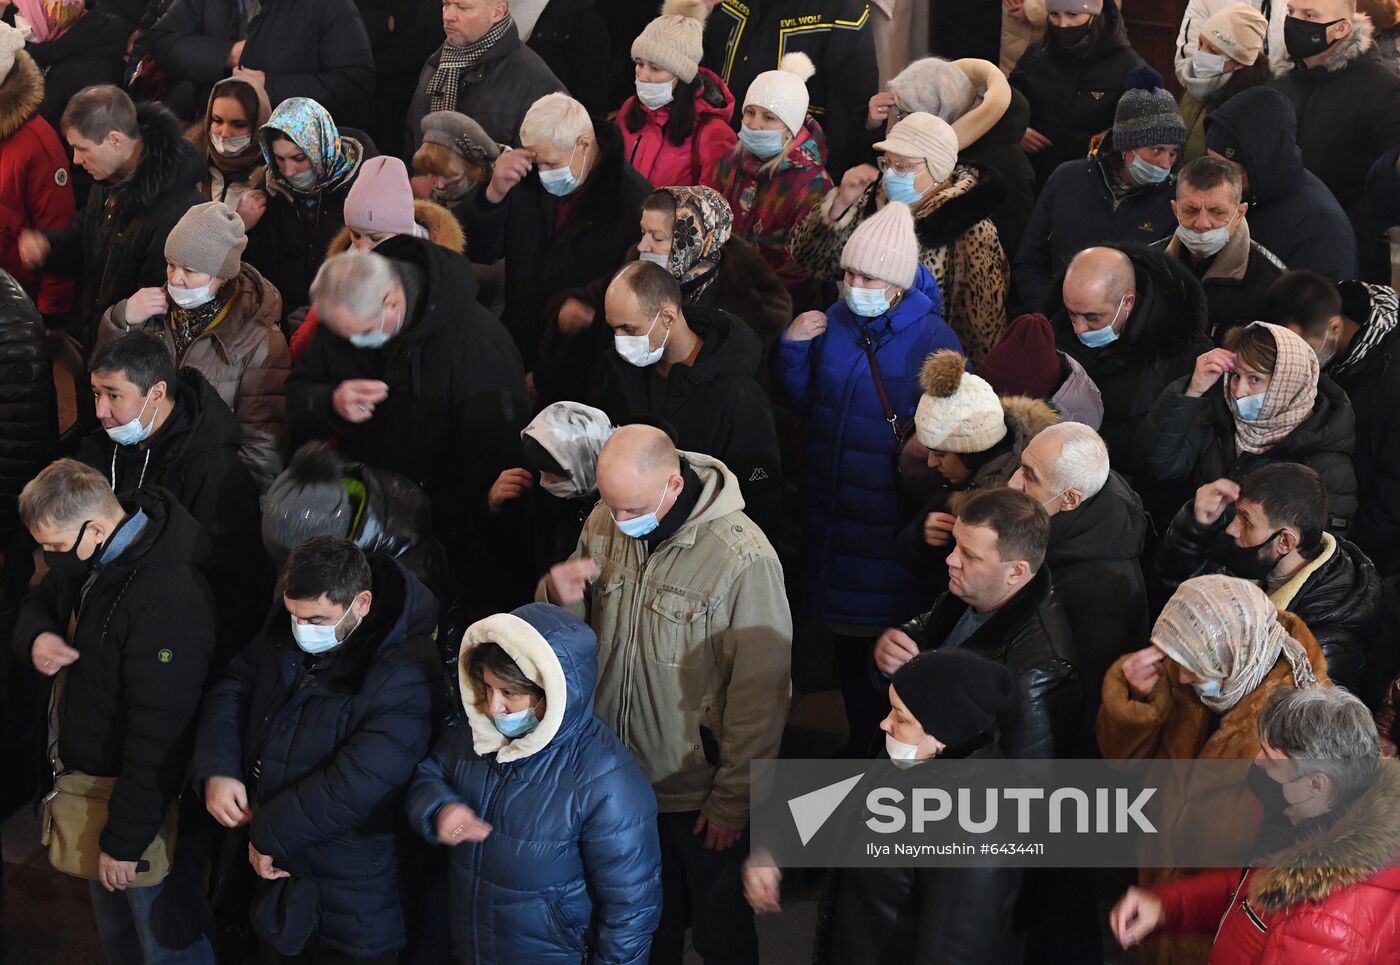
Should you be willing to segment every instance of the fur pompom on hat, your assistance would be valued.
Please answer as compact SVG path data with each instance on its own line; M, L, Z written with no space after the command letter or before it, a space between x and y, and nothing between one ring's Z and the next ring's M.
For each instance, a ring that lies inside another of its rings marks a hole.
M919 374L923 394L915 414L916 435L927 449L957 453L974 453L986 451L1002 440L1007 432L1001 400L988 382L974 374L966 373L964 357L947 348L928 356Z
M783 56L777 69L758 74L749 86L744 102L744 107L755 105L766 109L779 118L794 137L803 126L809 106L809 94L806 83L816 72L815 65L806 54L795 52Z
M659 17L651 21L631 45L632 58L649 62L669 72L685 83L694 82L703 54L704 25L710 9L704 0L666 0Z

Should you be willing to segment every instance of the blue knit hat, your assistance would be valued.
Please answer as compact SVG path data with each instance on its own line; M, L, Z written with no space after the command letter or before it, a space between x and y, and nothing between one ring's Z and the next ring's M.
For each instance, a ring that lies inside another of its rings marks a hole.
M1125 79L1125 90L1117 104L1111 136L1111 147L1119 152L1156 144L1181 144L1185 142L1187 131L1174 97L1164 88L1162 76L1149 66L1143 65L1130 70Z

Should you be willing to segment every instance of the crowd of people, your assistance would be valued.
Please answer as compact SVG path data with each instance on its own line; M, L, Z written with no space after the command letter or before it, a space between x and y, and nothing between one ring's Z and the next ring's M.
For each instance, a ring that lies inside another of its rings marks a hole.
M1148 868L1120 899L1111 875L1061 868L829 869L812 950L818 962L1102 962L1108 936L1157 963L1381 962L1400 956L1400 787L1376 762L1400 744L1400 307L1390 269L1400 235L1400 9L1393 0L1190 1L1175 50L1181 100L1134 49L1117 0L1005 0L999 5L903 0L618 0L13 0L0 11L0 630L13 644L2 674L6 809L38 803L53 866L87 881L102 948L111 963L681 963L757 963L755 915L780 910L782 871L750 856L750 762L781 756L798 663L840 691L848 759L1256 759L1256 867L1224 871ZM1210 790L1180 801L1182 822L1220 809Z

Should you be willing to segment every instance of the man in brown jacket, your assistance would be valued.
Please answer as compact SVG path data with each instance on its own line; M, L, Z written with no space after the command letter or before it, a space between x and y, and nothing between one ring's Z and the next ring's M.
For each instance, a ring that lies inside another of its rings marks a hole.
M601 500L586 522L573 558L554 566L538 587L537 598L561 605L591 625L598 637L597 713L613 727L651 779L657 796L662 853L663 919L653 941L652 962L681 962L686 924L692 925L695 948L706 961L757 962L757 944L751 910L743 897L739 869L748 850L749 760L777 757L790 691L791 621L780 564L768 540L745 514L737 480L721 462L700 454L679 452L661 430L636 424L619 429L603 447L596 469Z

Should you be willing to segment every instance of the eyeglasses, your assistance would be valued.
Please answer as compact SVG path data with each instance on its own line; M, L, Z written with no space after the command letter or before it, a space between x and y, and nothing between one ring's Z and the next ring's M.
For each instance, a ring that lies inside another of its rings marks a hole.
M922 160L914 162L894 162L882 157L876 161L881 172L893 170L898 176L916 175L922 171L928 170L927 162Z

